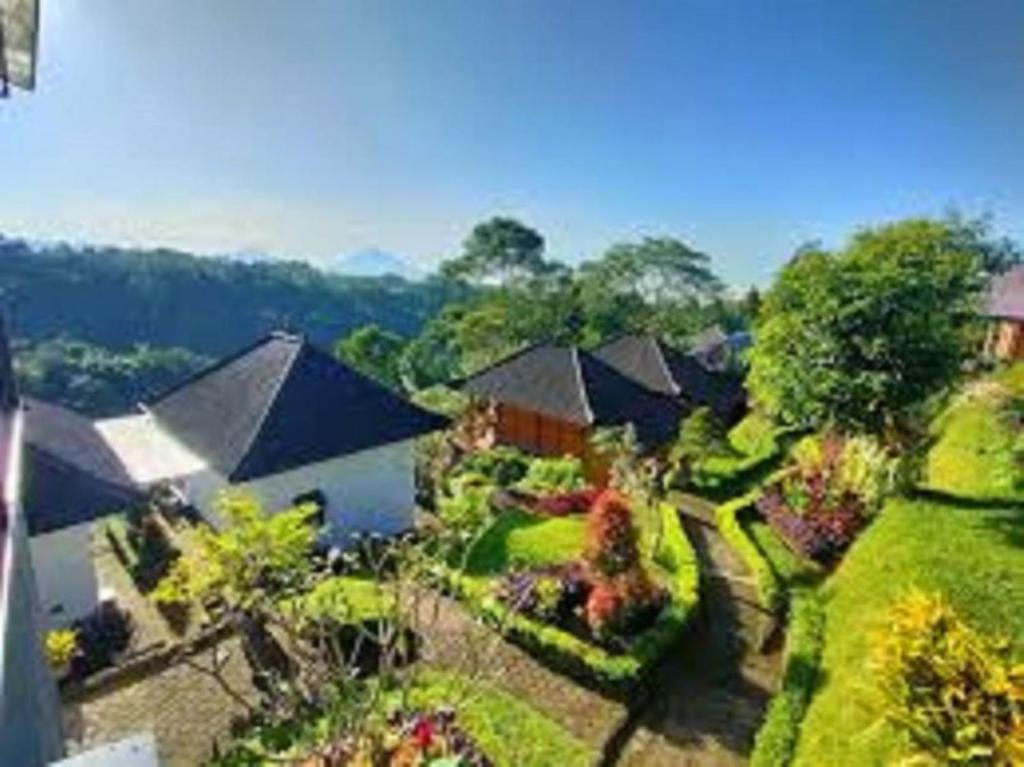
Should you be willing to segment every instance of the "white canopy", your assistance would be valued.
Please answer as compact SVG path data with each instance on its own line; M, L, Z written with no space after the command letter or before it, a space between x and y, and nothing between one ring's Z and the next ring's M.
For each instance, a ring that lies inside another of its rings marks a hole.
M147 486L162 482L179 480L207 469L207 463L163 430L150 414L140 414L103 420L96 423L96 428L118 457L133 480L140 485Z

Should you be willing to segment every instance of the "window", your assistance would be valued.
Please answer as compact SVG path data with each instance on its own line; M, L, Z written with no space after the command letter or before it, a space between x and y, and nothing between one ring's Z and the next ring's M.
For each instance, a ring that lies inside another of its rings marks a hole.
M317 510L314 516L310 520L312 525L317 528L324 526L326 522L326 515L327 499L325 495L321 490L317 489L297 496L293 499L293 506L313 504Z

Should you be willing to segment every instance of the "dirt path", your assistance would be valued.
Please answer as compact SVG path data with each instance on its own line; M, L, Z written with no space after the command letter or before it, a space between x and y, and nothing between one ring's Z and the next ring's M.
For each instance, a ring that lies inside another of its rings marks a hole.
M702 577L701 588L702 608L698 625L678 650L670 656L657 676L659 682L625 743L617 764L627 767L727 766L745 764L766 705L776 687L781 666L778 649L763 653L758 650L762 638L771 630L771 618L758 606L754 589L743 564L722 539L714 523L714 507L706 501L681 494L675 498L685 528L698 554Z

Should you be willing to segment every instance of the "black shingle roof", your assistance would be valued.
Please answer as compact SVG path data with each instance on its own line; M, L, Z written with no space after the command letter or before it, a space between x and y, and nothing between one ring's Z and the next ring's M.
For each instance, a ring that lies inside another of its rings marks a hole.
M232 482L246 481L421 435L445 426L447 420L414 405L298 337L276 333L199 373L149 404L152 414L168 431Z
M620 372L654 391L681 399L694 407L708 406L720 417L727 420L734 418L745 402L745 393L741 381L728 373L710 370L695 356L683 353L653 337L644 335L626 335L608 342L594 351L594 355Z
M24 402L24 467L22 498L30 535L36 535L86 523L104 515L121 511L145 501L144 495L133 483L124 467L88 418L61 407L26 398Z
M642 444L651 446L663 443L673 436L686 409L678 401L640 385L591 354L576 347L541 344L526 349L465 380L462 384L463 390L475 396L491 399L582 426L614 426L632 423Z

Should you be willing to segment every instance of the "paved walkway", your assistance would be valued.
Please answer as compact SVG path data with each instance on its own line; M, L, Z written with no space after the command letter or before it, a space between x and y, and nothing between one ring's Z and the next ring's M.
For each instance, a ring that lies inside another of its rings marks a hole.
M714 521L714 507L702 499L681 494L674 499L680 508L683 524L696 549L701 569L701 618L677 652L671 655L656 678L660 680L646 707L641 710L635 728L626 741L617 764L627 767L731 766L745 764L765 708L778 683L781 661L778 649L760 653L759 646L771 628L771 617L758 606L755 591L743 564L720 536Z

